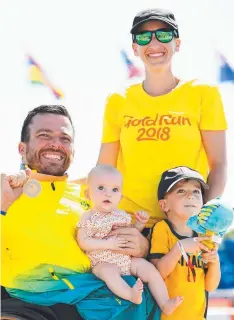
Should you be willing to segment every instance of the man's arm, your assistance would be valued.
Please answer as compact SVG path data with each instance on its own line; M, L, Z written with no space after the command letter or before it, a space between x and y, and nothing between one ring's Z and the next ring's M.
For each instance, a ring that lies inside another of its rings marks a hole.
M21 187L13 188L11 187L9 182L6 178L6 176L5 174L1 174L1 211L6 212L7 212L8 208L19 198L22 193L23 188Z
M205 196L205 202L206 202L219 196L223 193L226 184L227 176L227 165L226 142L226 135L225 131L206 131L202 130L201 133L204 146L207 156L209 163L210 171L207 182L209 186L209 190Z

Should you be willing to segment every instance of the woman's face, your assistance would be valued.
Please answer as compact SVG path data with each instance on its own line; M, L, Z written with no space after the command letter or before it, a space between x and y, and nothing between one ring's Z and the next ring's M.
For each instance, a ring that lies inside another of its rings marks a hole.
M162 68L171 64L172 57L176 51L179 51L180 44L180 40L178 38L174 38L168 43L162 43L157 40L154 33L152 39L149 44L142 46L138 45L137 43L133 43L132 45L134 52L135 56L139 56L142 61L147 69L157 68ZM160 21L150 21L143 24L139 27L138 32L147 31L153 31L159 29L166 28L170 27L167 24Z

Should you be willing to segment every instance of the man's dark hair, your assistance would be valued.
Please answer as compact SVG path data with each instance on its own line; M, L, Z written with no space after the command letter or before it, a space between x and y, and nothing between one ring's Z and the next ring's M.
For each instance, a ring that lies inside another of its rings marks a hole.
M28 142L30 139L30 131L29 127L32 122L32 119L38 114L42 115L43 114L49 114L62 115L68 118L71 123L73 130L73 132L75 132L72 120L70 115L66 108L62 105L43 105L39 106L30 111L24 121L21 132L21 142Z

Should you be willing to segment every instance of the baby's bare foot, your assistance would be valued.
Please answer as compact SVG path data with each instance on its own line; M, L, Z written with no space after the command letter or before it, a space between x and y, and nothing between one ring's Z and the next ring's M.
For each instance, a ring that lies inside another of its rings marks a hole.
M138 278L135 284L132 288L131 301L132 302L136 304L140 304L142 301L143 284L141 280Z
M166 303L162 308L162 312L167 315L171 314L183 301L183 297L179 296L176 297L172 299L169 299Z

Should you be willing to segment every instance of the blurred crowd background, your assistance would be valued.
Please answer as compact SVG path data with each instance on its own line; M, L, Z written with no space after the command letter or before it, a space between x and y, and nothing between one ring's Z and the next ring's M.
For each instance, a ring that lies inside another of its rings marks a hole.
M228 134L228 183L223 197L234 206L234 65L234 0L153 0L116 1L104 0L95 1L59 0L0 0L0 37L1 41L0 60L0 126L1 146L0 169L5 172L18 170L20 163L17 147L19 141L22 122L29 110L41 104L64 104L72 115L76 130L76 157L69 173L72 178L84 176L96 162L100 143L103 111L106 97L114 90L128 83L141 81L143 74L143 67L133 55L131 48L131 37L129 33L134 15L140 10L150 7L163 7L173 11L178 21L182 44L180 52L174 57L174 70L177 76L183 79L197 78L219 86L223 99L229 127ZM233 300L234 278L234 225L227 234L220 248L220 255L222 270L222 277L219 288L228 290ZM218 315L216 319L231 319L230 315ZM213 314L209 319L215 319ZM230 313L234 313L232 307Z

